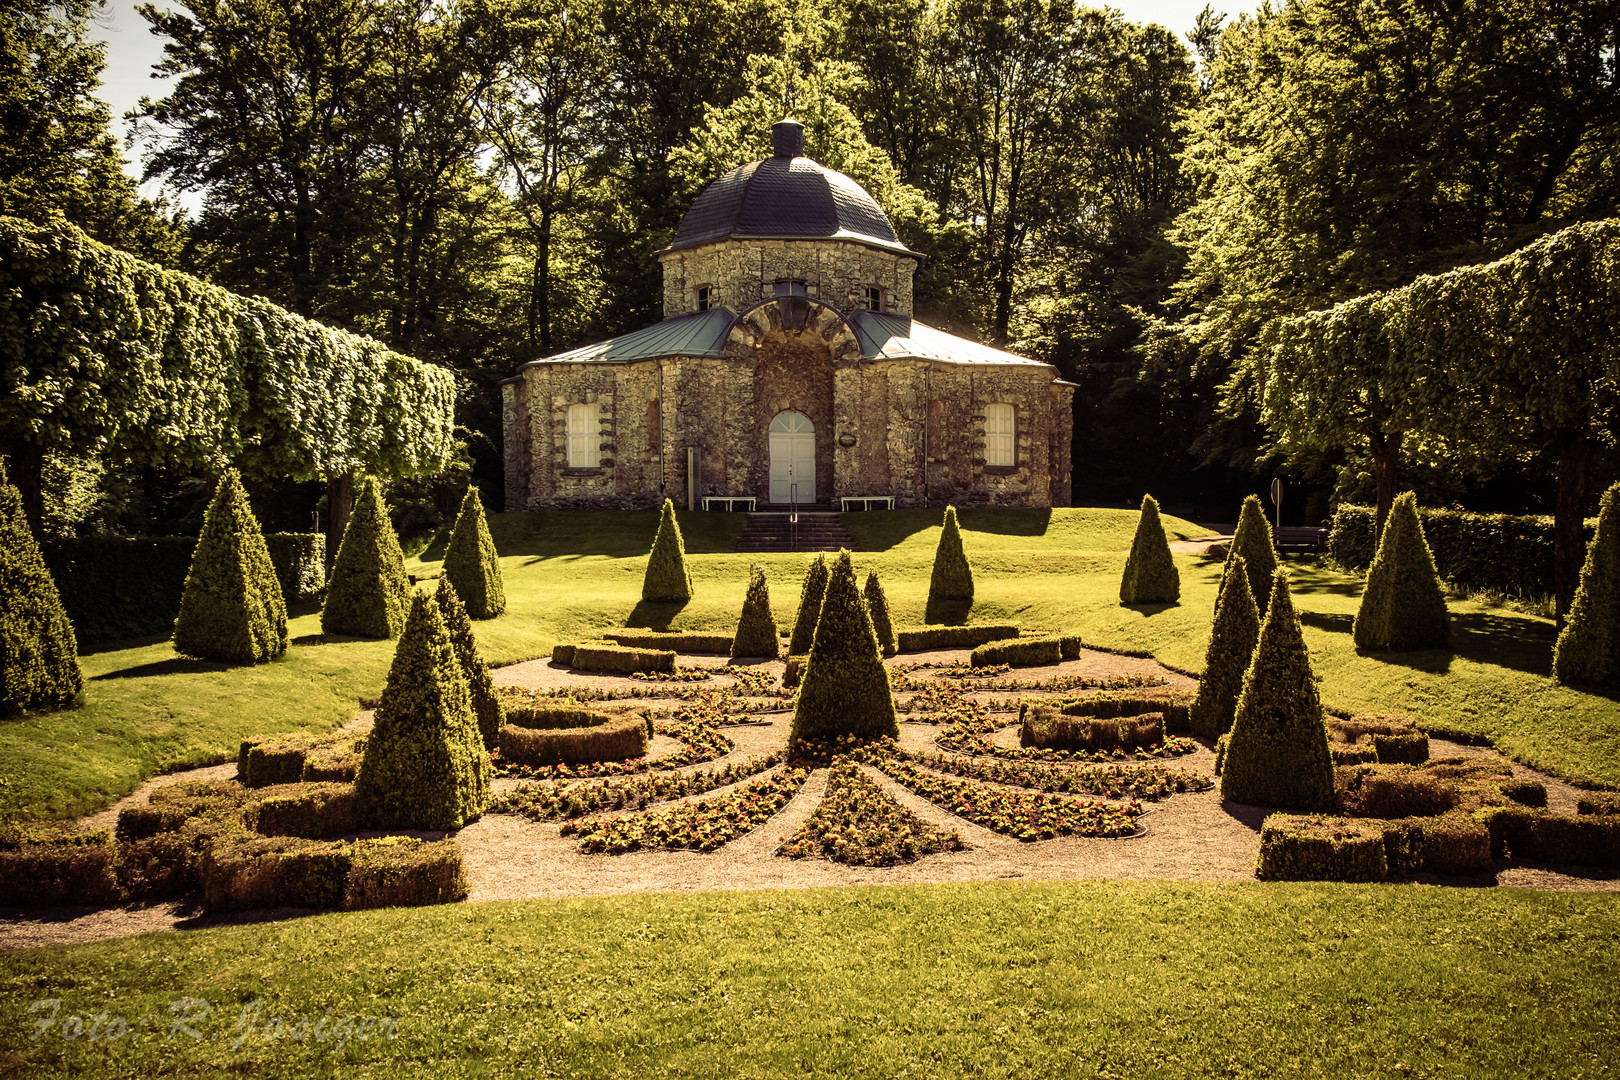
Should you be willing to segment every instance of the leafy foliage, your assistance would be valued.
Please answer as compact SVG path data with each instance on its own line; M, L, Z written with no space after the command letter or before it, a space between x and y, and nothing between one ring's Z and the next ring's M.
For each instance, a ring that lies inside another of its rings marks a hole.
M479 619L494 618L506 609L506 601L498 553L490 535L481 500L474 485L469 484L443 558L443 573L465 605L468 617Z
M790 737L797 740L826 740L846 736L864 739L898 736L899 732L890 682L866 606L856 586L853 566L849 551L840 551L832 568L805 671L795 703Z
M809 778L807 769L785 768L751 781L738 790L696 803L687 802L668 809L613 817L564 822L562 835L577 835L584 852L615 854L636 850L691 849L710 852L763 824L783 808Z
M84 685L73 628L62 606L60 596L25 519L20 496L0 468L0 716L23 710L66 708L82 700Z
M1310 810L1331 809L1333 793L1333 773L1324 715L1299 619L1294 610L1285 571L1277 569L1272 584L1272 602L1262 626L1257 647L1245 676L1223 762L1221 794L1224 799L1247 804Z
M964 551L955 506L948 506L945 512L942 531L937 547L930 580L928 599L930 604L945 601L971 600L974 594L972 571Z
M692 582L684 561L685 551L672 500L665 498L661 516L648 561L642 591L642 599L651 602L682 602L690 600L692 595Z
M501 699L496 693L490 671L478 649L471 621L451 580L446 576L441 578L434 597L464 675L468 683L471 704L485 748L493 749L506 722L505 709Z
M1384 529L1353 626L1353 635L1358 648L1404 650L1442 647L1450 641L1450 620L1438 575L1418 515L1415 495L1408 491L1395 499L1389 520Z
M825 795L810 819L777 852L791 858L821 857L847 865L866 866L889 866L911 861L936 852L962 850L965 846L954 829L948 832L930 824L903 807L848 758L839 757L832 764Z
M884 657L891 657L897 654L898 648L896 636L889 611L887 599L876 570L869 571L862 594Z
M194 551L174 629L175 649L184 655L237 664L259 663L283 655L289 644L286 604L268 548L235 469L227 471L219 484Z
M1567 623L1558 638L1554 652L1553 675L1560 683L1620 684L1620 483L1610 487L1603 496L1596 533L1589 547Z
M356 790L370 802L368 810L376 827L439 830L458 829L484 813L492 770L472 709L465 675L437 605L426 594L416 593L399 642L356 781Z
M1126 605L1167 604L1179 600L1180 580L1169 546L1168 539L1160 519L1158 501L1146 493L1142 500L1139 523L1125 567L1120 588L1120 602Z
M778 630L770 605L769 592L763 566L754 562L750 566L748 587L737 629L729 651L732 657L775 657L781 648Z
M1218 589L1212 634L1207 648L1204 667L1190 712L1190 727L1194 734L1213 739L1225 734L1232 726L1245 674L1253 657L1260 633L1260 620L1241 555L1232 554L1228 557L1230 573L1223 577Z
M1248 575L1251 593L1259 613L1263 616L1267 610L1273 578L1279 566L1270 526L1258 496L1249 494L1244 500L1222 575L1223 582L1237 564L1232 561L1231 555L1241 556L1243 567Z
M828 579L828 571L825 555L818 554L809 566L801 591L801 597L787 651L790 656L803 656L809 653L820 615Z
M338 550L321 615L322 631L329 634L346 634L363 637L390 638L398 636L404 626L413 591L404 568L403 555L374 478L366 478Z

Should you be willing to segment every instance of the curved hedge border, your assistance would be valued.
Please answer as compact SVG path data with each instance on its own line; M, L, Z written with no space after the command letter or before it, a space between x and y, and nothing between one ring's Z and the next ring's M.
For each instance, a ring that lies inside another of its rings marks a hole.
M600 713L600 718L588 725L570 725L543 728L522 726L514 721L501 730L499 744L500 755L503 761L521 765L542 766L618 761L644 757L648 746L648 723L639 715L612 717Z

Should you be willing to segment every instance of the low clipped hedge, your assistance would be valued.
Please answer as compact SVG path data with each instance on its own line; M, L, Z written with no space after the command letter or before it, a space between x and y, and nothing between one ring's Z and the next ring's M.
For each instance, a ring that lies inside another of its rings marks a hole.
M527 727L510 720L500 733L499 751L503 761L526 765L584 764L605 761L619 761L646 756L649 737L647 721L641 716L630 714L612 717L600 713L600 720L595 724L552 728Z
M96 904L117 901L122 895L114 870L116 850L111 830L104 828L83 831L49 829L22 831L0 837L0 904L26 906Z
M1167 690L1158 692L1108 691L1084 697L1042 701L1027 700L1020 703L1020 722L1030 709L1049 706L1069 716L1089 716L1107 718L1138 716L1148 713L1162 714L1165 732L1189 731L1192 694L1184 691Z
M583 707L569 700L557 701L548 701L526 697L508 705L507 716L508 723L531 729L563 729L598 726L609 721L612 717L606 712Z
M1394 818L1439 815L1453 809L1472 811L1486 806L1513 803L1530 807L1546 807L1547 797L1545 786L1538 781L1516 778L1506 764L1448 757L1420 766L1401 764L1355 765L1334 770L1334 804L1339 813L1361 817Z
M1545 516L1519 516L1436 509L1419 509L1423 530L1441 578L1465 587L1496 589L1511 593L1549 594L1555 590L1553 575L1553 518ZM1371 565L1376 549L1375 508L1348 504L1337 507L1328 541L1329 555L1344 566L1362 570ZM1583 545L1589 545L1596 523L1596 518L1584 522Z
M279 907L316 908L340 908L352 854L352 846L338 841L314 841L288 836L267 837L245 832L219 839L210 847L204 863L202 889L204 906L215 911Z
M243 823L249 829L264 836L290 836L311 839L325 839L361 831L364 817L360 800L352 783L299 783L259 789L243 809Z
M1020 746L1028 748L1092 752L1120 747L1130 749L1151 746L1164 741L1164 718L1161 712L1119 717L1073 716L1056 709L1036 706L1023 712L1020 729Z
M896 627L896 641L900 653L966 648L972 649L987 643L1018 637L1020 633L1019 625L1005 623L963 625L959 626Z
M1000 664L1008 664L1015 667L1030 667L1054 665L1062 661L1062 649L1060 638L1045 638L1015 639L990 642L972 649L970 664L974 667L988 667Z
M552 662L569 667L573 665L575 651L577 646L573 643L556 643L552 651Z
M1388 872L1384 830L1379 823L1313 815L1271 814L1262 824L1257 876L1265 881L1325 881L1374 882L1384 880Z
M365 737L361 736L339 742L312 746L306 753L300 780L306 783L317 782L333 782L352 783L356 778L364 755Z
M41 547L80 643L163 633L173 630L197 538L196 537L93 537L46 540ZM286 603L291 604L320 598L325 586L325 537L321 534L275 533L264 536Z
M573 667L581 670L628 674L636 672L653 672L674 673L676 653L668 650L630 648L614 645L580 644L575 646L571 662Z
M1058 639L1060 644L1060 656L1063 661L1079 659L1082 647L1082 638L1078 635L1060 635Z
M680 653L712 654L729 656L734 634L688 632L662 632L635 630L609 631L603 635L606 639L626 648L657 651L668 650Z
M1599 792L1583 795L1578 800L1578 813L1584 815L1611 815L1620 814L1620 793Z
M1513 849L1514 856L1531 858L1543 862L1611 866L1620 865L1620 816L1610 814L1600 815L1541 814L1531 819L1527 828L1522 828Z
M1344 717L1329 715L1326 719L1335 765L1352 764L1370 761L1386 764L1420 764L1429 760L1429 740L1412 719L1396 716L1356 716Z
M298 733L254 736L240 741L237 763L238 779L249 788L296 782L306 778L305 771L312 754L319 754L316 769L325 769L329 765L337 772L335 761L356 754L356 738L353 733L340 731L318 733ZM318 779L338 779L343 777L322 776Z
M345 885L342 906L346 911L403 906L420 906L456 902L467 897L469 890L459 842L453 838L430 843L419 838L396 836L357 841L353 846L351 862Z

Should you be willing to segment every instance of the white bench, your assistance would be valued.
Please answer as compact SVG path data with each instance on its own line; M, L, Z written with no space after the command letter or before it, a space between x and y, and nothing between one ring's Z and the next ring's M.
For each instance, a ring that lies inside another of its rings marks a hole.
M894 506L894 497L886 495L880 496L849 496L841 497L841 507L844 512L850 512L855 504L860 504L858 508L865 511L877 508L892 510Z
M702 504L704 511L720 508L730 511L738 510L738 504L742 504L742 508L750 512L755 511L756 497L750 496L702 496Z

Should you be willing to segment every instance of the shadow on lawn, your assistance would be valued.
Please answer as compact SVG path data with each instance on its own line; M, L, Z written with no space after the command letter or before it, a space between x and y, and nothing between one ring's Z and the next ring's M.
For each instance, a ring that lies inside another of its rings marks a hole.
M626 628L648 629L660 632L667 632L672 622L687 605L688 601L666 602L653 602L644 600L637 603L627 618L625 624Z
M154 677L168 675L210 673L229 670L234 665L198 660L178 656L94 675L90 681L100 681L116 679Z
M1390 664L1434 674L1446 674L1454 657L1531 674L1550 673L1556 633L1552 623L1485 612L1452 612L1452 646L1448 649L1430 649L1401 652L1357 649L1358 655ZM1350 614L1300 611L1301 624L1332 633L1351 634L1355 617Z

